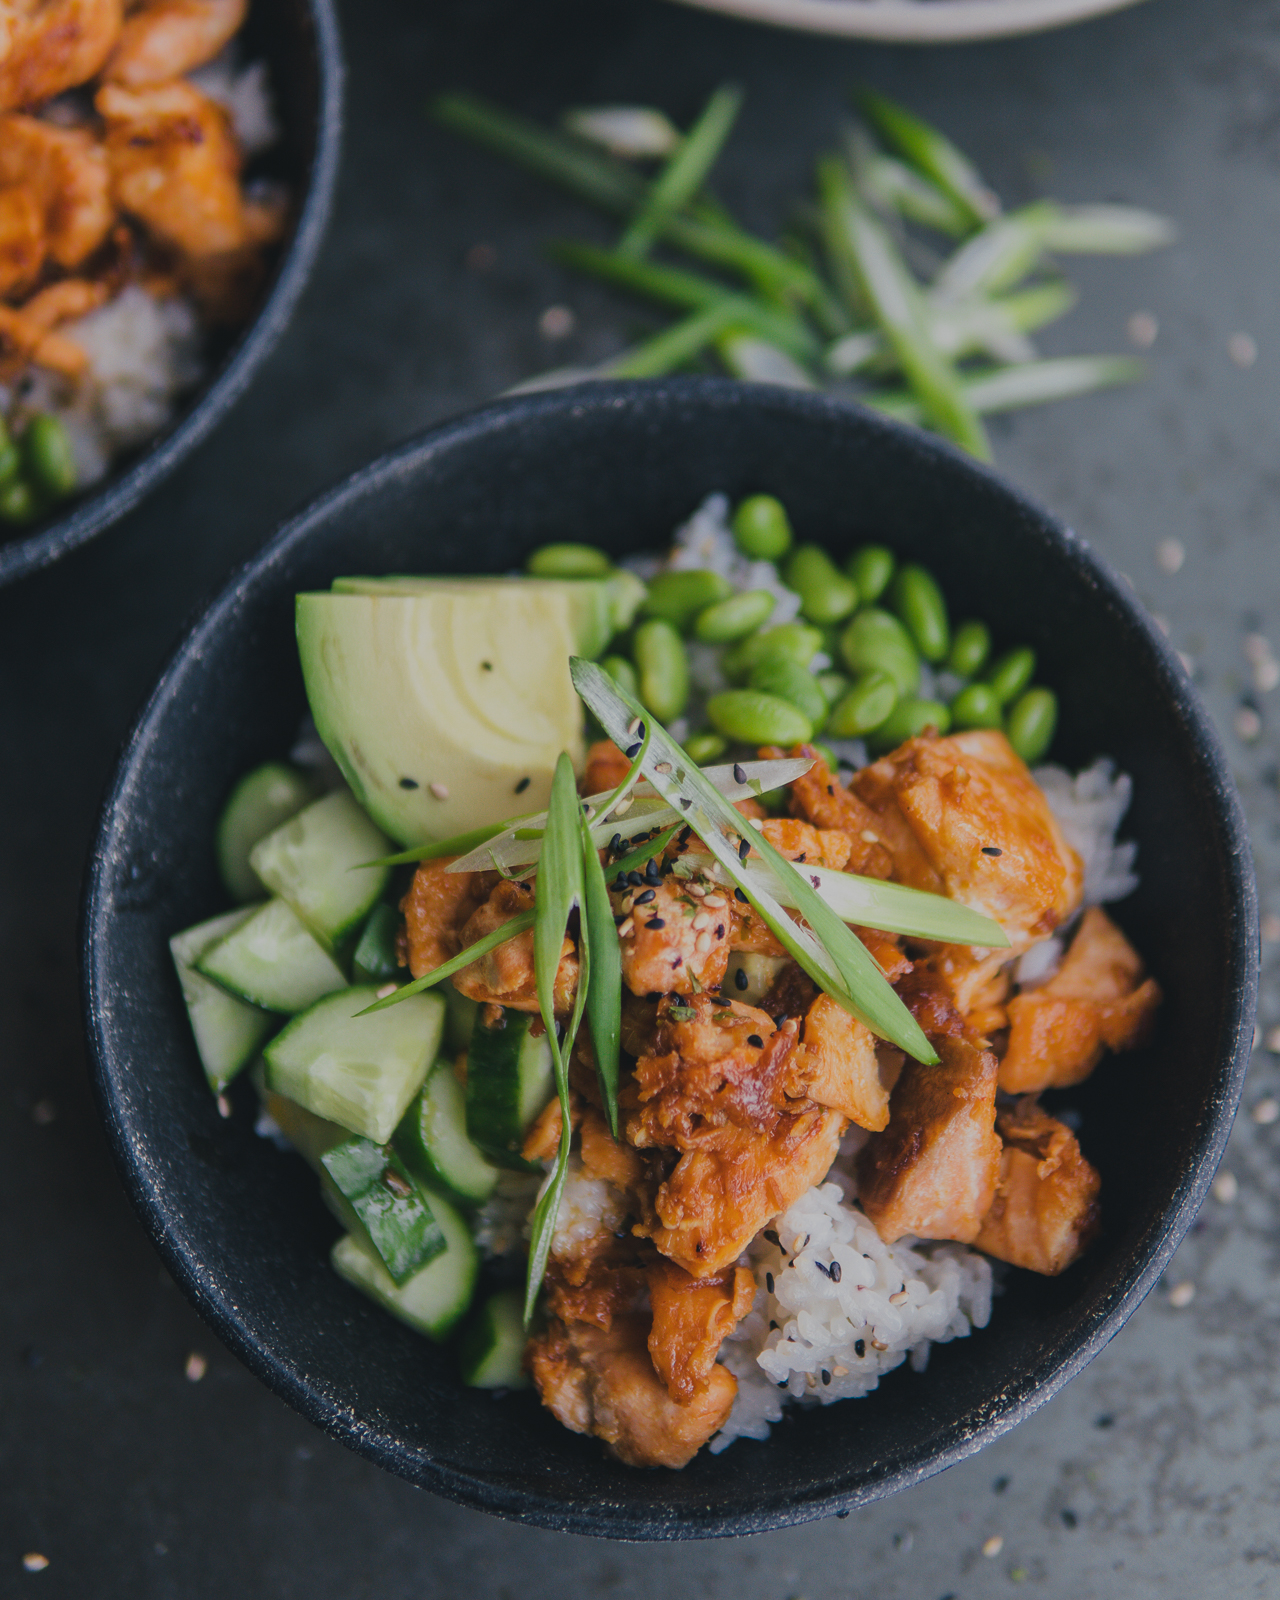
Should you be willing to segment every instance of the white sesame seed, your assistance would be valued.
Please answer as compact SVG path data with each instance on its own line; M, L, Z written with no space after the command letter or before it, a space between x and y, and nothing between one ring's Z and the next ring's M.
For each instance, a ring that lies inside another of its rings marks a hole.
M1280 1054L1280 1026L1274 1026L1266 1031L1263 1041L1265 1049L1271 1054Z
M1148 349L1155 343L1159 329L1158 321L1154 314L1146 311L1138 311L1129 317L1126 324L1126 332L1131 343L1137 348Z
M1255 1105L1252 1112L1252 1117L1255 1123L1261 1126L1268 1126L1280 1119L1280 1102L1273 1097L1266 1097Z
M869 1342L875 1350L882 1352L888 1349L888 1343L886 1342L873 1338Z
M207 1373L208 1365L206 1357L199 1352L192 1351L188 1356L184 1370L187 1380L192 1383L199 1383Z
M700 955L705 954L710 950L712 942L712 935L708 932L699 933L695 941L695 953Z
M1239 1189L1238 1182L1234 1174L1229 1171L1223 1171L1216 1176L1211 1186L1213 1197L1220 1203L1224 1205L1231 1205L1238 1197Z
M709 911L700 911L693 917L691 926L694 930L699 932L711 926L713 918Z
M634 738L638 731L642 725L642 719L638 716L632 719L627 728L627 733L629 738Z
M379 1000L384 999L397 992L398 984L391 982L382 986L376 990L376 998Z
M438 782L430 782L428 786L429 793L438 800L443 801L449 799L449 792L448 788L445 784Z
M1254 662L1252 668L1252 676L1254 687L1261 693L1272 692L1280 683L1280 663L1273 656Z
M718 893L713 894L706 894L703 904L710 908L723 908L727 903L726 897Z
M1196 1286L1190 1281L1185 1280L1175 1285L1170 1291L1168 1298L1170 1306L1176 1309L1183 1309L1190 1305L1196 1296Z
M672 769L671 763L664 761L657 763L654 770L659 774L669 774Z
M1262 733L1262 720L1258 712L1251 707L1246 706L1240 708L1234 719L1234 729L1237 735L1243 742L1250 743L1255 742Z
M631 796L627 796L614 807L612 811L613 818L621 818L631 807L633 802Z
M618 937L621 939L634 935L635 931L635 925L633 919L629 918L622 923L617 928Z
M22 1559L22 1564L25 1570L33 1573L47 1569L50 1564L49 1559L40 1552L27 1552Z
M757 818L749 819L750 826L757 830L762 830L764 825L764 819Z
M1161 570L1169 574L1176 574L1184 565L1186 554L1185 549L1181 542L1174 538L1166 538L1159 543L1156 550L1156 561Z
M707 894L707 890L705 886L691 881L686 886L686 892L693 897L699 899L705 899Z
M899 1305L907 1301L909 1297L908 1291L904 1289L889 1296L889 1304L894 1305Z
M230 1101L226 1095L219 1093L216 1098L216 1105L220 1116L225 1119L230 1118L232 1114L232 1106Z
M999 1535L993 1535L986 1540L981 1547L982 1555L989 1559L993 1559L1001 1553L1004 1547L1004 1538Z
M570 308L560 305L554 305L545 309L539 319L539 330L544 337L553 340L564 338L571 334L576 324L576 316Z
M836 1365L832 1367L833 1376L837 1378L842 1378L848 1375L848 1368L842 1365Z
M1228 356L1238 368L1244 370L1252 367L1258 359L1258 346L1253 337L1244 332L1238 332L1230 336L1227 345Z
M1263 941L1269 943L1280 942L1280 917L1273 913L1267 913L1261 919L1260 931Z
M879 835L869 829L863 829L860 834L861 841L868 844L877 844L880 842Z

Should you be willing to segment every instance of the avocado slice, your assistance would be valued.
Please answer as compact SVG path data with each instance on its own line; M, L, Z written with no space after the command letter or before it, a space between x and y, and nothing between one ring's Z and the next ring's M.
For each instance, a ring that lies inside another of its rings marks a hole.
M317 729L361 804L382 830L404 846L432 842L546 807L556 760L563 749L579 766L583 755L583 712L569 675L569 656L580 649L581 604L571 593L578 583L451 579L418 581L412 594L375 586L371 592L303 593L296 597L296 629L305 686Z
M392 575L378 578L358 576L336 578L331 586L334 593L419 595L433 592L478 590L493 592L516 586L527 591L563 594L569 602L576 653L593 660L601 656L614 635L629 627L646 592L645 584L630 571L618 568L602 579L540 579L520 576L492 577L440 577L405 575Z

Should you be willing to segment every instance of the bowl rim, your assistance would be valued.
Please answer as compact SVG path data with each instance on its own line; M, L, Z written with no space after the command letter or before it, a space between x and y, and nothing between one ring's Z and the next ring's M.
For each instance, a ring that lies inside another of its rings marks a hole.
M593 383L499 399L416 434L346 477L287 520L270 540L237 570L176 646L127 736L105 794L84 881L80 923L81 983L93 1091L123 1186L172 1276L222 1341L269 1388L324 1431L379 1466L453 1501L531 1525L591 1536L637 1541L722 1537L770 1531L847 1512L930 1477L990 1444L1043 1405L1100 1352L1157 1283L1205 1199L1232 1127L1252 1050L1260 949L1256 882L1244 811L1223 747L1180 659L1133 592L1081 538L999 474L948 444L841 398L708 377ZM391 1431L363 1421L240 1324L233 1299L219 1291L183 1243L159 1196L146 1152L135 1146L113 1075L111 1041L104 1026L102 959L116 893L111 838L116 811L136 764L148 757L152 733L187 659L207 653L228 614L238 607L255 581L347 503L404 474L416 465L526 417L596 408L615 410L654 397L733 404L763 390L771 404L816 416L852 415L862 427L910 437L921 451L937 452L1010 500L1073 561L1151 650L1200 763L1199 777L1211 795L1230 883L1228 936L1237 980L1225 1004L1219 1048L1219 1083L1197 1131L1197 1156L1173 1204L1139 1244L1140 1266L1078 1343L992 1403L981 1423L941 1450L922 1451L876 1479L791 1493L783 1491L741 1513L708 1507L665 1520L621 1503L580 1512L549 1493L509 1486L407 1450Z
M303 0L314 30L317 85L316 142L301 210L267 298L185 416L169 431L161 434L128 469L55 522L27 536L0 543L0 588L52 563L106 530L158 486L225 416L241 396L287 326L313 268L329 220L339 168L343 122L345 63L334 0Z
M764 24L806 32L920 44L974 41L1037 33L1088 20L1137 4L1142 0L935 0L929 4L918 0L680 0L683 4Z

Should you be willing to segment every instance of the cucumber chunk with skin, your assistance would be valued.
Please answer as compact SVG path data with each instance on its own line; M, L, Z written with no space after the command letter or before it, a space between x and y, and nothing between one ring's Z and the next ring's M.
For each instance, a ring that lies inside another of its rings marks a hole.
M554 1085L551 1049L546 1034L531 1031L536 1019L528 1013L505 1008L497 1027L478 1017L472 1032L467 1059L466 1128L468 1136L493 1162L517 1170L530 1170L519 1152L527 1129L552 1096Z
M459 1340L459 1362L463 1382L471 1387L514 1389L529 1386L530 1378L523 1368L523 1356L526 1340L522 1311L522 1296L518 1290L509 1289L493 1293L476 1308Z
M372 824L350 792L340 791L314 802L257 843L249 856L252 868L274 893L286 901L329 950L364 919L383 894L390 870L384 867L369 867L364 864L387 855L391 848L384 834Z
M397 1286L371 1247L356 1234L347 1234L334 1243L330 1262L339 1275L403 1322L437 1342L442 1342L467 1310L474 1287L478 1263L476 1250L468 1225L456 1211L438 1196L430 1195L426 1199L444 1235L446 1247L441 1255L414 1274L403 1286Z
M427 1188L443 1192L448 1198L468 1207L481 1204L492 1192L499 1176L498 1169L489 1163L466 1133L466 1099L449 1061L442 1059L433 1067L421 1091L394 1134L392 1143L413 1175Z
M363 1138L352 1138L325 1151L320 1162L333 1185L346 1200L397 1287L402 1287L410 1277L445 1250L445 1239L423 1193L394 1149Z
M346 987L346 977L331 957L283 900L275 899L254 910L226 936L209 947L195 962L198 971L233 995L267 1010L292 1015L307 1009L324 996Z
M450 981L441 986L446 1005L445 1052L454 1057L468 1048L479 1010L479 1003L458 991Z
M348 1130L309 1111L283 1096L268 1089L265 1084L264 1071L261 1062L252 1070L262 1108L296 1151L319 1175L324 1173L321 1159L325 1152L350 1138Z
M384 902L375 906L364 925L353 955L353 977L356 982L383 984L390 981L397 981L405 974L398 955L398 935L401 924L400 913L391 905Z
M250 853L257 843L316 799L313 784L293 767L279 762L269 762L248 773L237 783L225 805L216 829L215 846L220 875L229 894L238 904L258 900L268 892L249 862Z
M393 1007L364 1016L357 1014L375 1002L377 991L373 986L356 986L322 1000L291 1021L264 1051L266 1087L315 1113L379 1144L387 1143L436 1058L443 1028L443 1000L432 991L413 995Z
M195 962L220 940L232 933L255 914L251 908L221 915L173 936L169 942L198 1052L208 1082L215 1093L220 1093L254 1057L263 1041L277 1025L271 1013L230 994L197 970Z

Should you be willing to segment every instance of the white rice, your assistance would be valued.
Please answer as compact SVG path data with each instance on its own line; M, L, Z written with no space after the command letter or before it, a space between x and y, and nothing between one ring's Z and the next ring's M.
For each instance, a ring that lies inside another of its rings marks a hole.
M255 62L243 68L238 67L234 42L215 59L189 75L189 81L199 90L227 110L243 156L246 161L272 146L279 138L265 62Z
M498 1257L525 1251L529 1236L531 1216L542 1180L540 1176L502 1170L491 1196L475 1214L473 1221L473 1233L477 1246L485 1257Z

